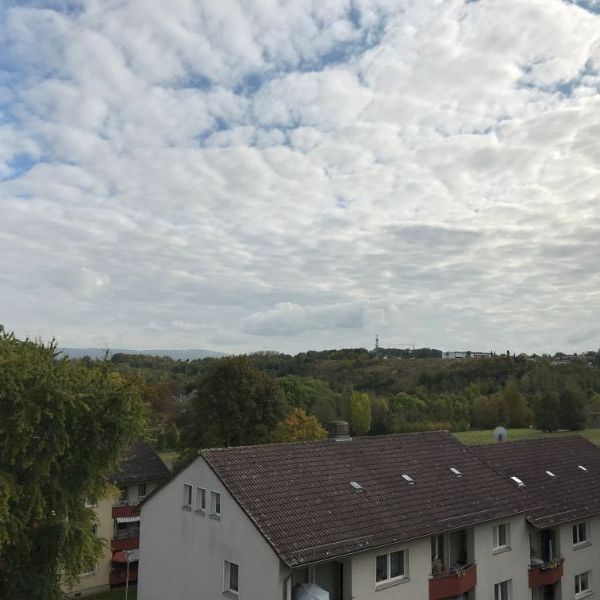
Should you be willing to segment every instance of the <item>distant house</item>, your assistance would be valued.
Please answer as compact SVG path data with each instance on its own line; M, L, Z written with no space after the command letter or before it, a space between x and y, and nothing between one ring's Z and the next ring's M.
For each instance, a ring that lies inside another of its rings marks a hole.
M289 600L297 597L301 585L313 585L327 592L330 600L441 600L445 598L500 600L530 598L530 529L526 516L535 502L524 487L498 472L445 431L351 439L338 433L324 441L207 450L161 489L146 499L142 506L141 555L138 588L138 600L191 599ZM593 468L595 477L600 480L600 450Z
M472 358L476 359L491 358L493 353L487 352L465 351L447 351L442 353L442 359L465 359Z
M118 496L104 498L94 507L97 518L96 535L109 541L101 558L85 572L81 574L78 584L74 588L67 590L70 597L79 597L114 587L125 583L128 557L127 552L134 551L129 557L130 563L129 582L137 581L139 553L134 552L139 548L140 519L139 504L144 498L170 477L170 472L151 446L143 441L138 441L123 456L120 463L120 470L109 478L119 490Z

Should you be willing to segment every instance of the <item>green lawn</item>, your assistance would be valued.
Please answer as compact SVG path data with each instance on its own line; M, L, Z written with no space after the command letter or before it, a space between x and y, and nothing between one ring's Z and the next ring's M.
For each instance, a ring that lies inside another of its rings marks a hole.
M530 429L508 429L508 442L523 439L535 439L545 437L552 437L579 434L585 437L594 443L600 446L600 427L593 429L587 429L580 432L572 432L564 431L553 433L546 433L538 430ZM494 441L493 434L493 430L476 430L474 431L457 432L453 434L462 442L466 444L491 443Z
M95 595L89 596L85 596L85 600L125 600L125 588L123 587L121 588L116 588L112 590ZM137 593L136 586L130 586L128 594L128 600L137 600Z
M167 467L172 471L173 469L173 463L177 455L177 451L160 451L158 453L160 457Z

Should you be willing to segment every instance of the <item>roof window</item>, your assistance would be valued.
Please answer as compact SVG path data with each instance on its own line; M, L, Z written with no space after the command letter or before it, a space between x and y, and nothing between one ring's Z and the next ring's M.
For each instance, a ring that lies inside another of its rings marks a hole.
M513 482L517 484L518 487L524 487L525 485L523 481L519 478L515 476L511 476L510 478Z
M406 474L402 474L402 476L406 482L407 481L410 485L414 484L414 480L408 475Z
M462 474L459 470L454 467L450 467L450 471L455 475L458 477L461 477L462 475Z
M354 490L358 491L362 491L363 489L363 488L359 483L355 481L351 481L350 484Z
M552 472L548 470L545 471L548 476L552 477L556 477L556 475Z
M578 468L582 470L582 471L586 471L587 473L588 469L584 466L580 465L578 465Z

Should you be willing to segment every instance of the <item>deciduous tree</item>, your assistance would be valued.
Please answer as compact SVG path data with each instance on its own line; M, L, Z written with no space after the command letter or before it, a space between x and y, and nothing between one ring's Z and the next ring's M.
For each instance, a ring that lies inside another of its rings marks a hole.
M93 533L95 515L85 502L99 500L111 490L108 475L116 471L120 452L143 432L146 413L137 384L115 372L107 361L88 366L58 357L54 344L18 340L0 327L0 589L2 598L23 598L29 600L51 600L62 597L61 584L71 584L88 565L95 563L103 544Z
M316 417L312 415L308 415L302 408L294 408L286 419L279 422L275 428L273 436L273 440L277 442L290 442L319 440L327 437L327 432L321 425Z
M348 403L348 407L347 416L351 431L357 435L364 435L369 432L371 421L371 404L369 394L354 391L350 395Z

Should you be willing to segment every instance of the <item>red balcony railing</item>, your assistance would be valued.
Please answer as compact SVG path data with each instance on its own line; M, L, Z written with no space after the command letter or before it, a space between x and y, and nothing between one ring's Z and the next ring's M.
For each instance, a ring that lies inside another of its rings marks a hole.
M477 582L476 565L470 565L464 568L454 570L449 574L434 576L429 579L429 600L443 600L449 598L453 598L464 594L475 587Z
M535 588L547 585L552 585L560 581L563 575L563 558L531 565L529 569L529 588Z
M118 538L113 538L111 541L111 547L112 551L129 550L135 549L139 548L139 535L138 537Z
M112 507L112 518L131 517L140 516L139 505L125 505L116 505Z
M112 571L109 576L109 582L111 586L122 585L126 583L127 576L126 575L126 570L120 570L116 571ZM133 569L130 568L129 573L129 583L137 582L138 576L138 572L137 568Z

